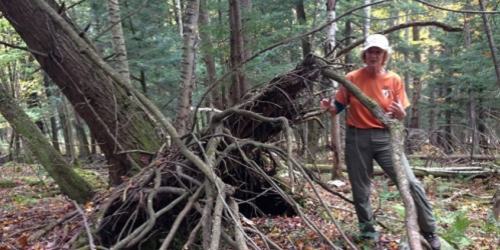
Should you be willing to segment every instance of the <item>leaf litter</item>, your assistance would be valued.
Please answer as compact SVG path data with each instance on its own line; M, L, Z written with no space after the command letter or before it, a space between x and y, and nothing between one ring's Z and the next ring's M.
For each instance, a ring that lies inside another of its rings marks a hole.
M0 179L0 250L23 249L35 250L74 249L79 235L85 233L81 215L77 213L74 203L58 192L56 184L49 178L38 178L37 170L26 166L0 166L3 170ZM432 204L439 225L438 234L457 249L497 249L500 244L500 224L493 219L491 208L493 204L491 198L499 186L500 176L495 175L485 178L459 179L435 178L431 176L420 178ZM330 249L329 245L308 227L299 216L265 216L256 218L244 219L243 224L251 224L260 230L270 239L284 249L308 250L313 249ZM376 177L372 185L372 204L377 221L383 249L396 250L404 232L404 208L394 185L390 185L384 177ZM302 205L303 211L323 233L327 237L341 249L348 249L339 231L329 217L327 212L312 194L311 187L306 186L302 193L304 199ZM352 204L316 186L322 198L348 238L353 241L357 230L357 221ZM51 223L68 215L70 213L75 213L34 242L29 241L30 237L38 233ZM89 202L83 209L88 220L93 218L92 214L99 206ZM348 184L343 186L331 186L334 190L350 198L350 188ZM260 236L254 235L253 240L261 249L266 249L266 244ZM101 197L105 196L106 190L101 190Z

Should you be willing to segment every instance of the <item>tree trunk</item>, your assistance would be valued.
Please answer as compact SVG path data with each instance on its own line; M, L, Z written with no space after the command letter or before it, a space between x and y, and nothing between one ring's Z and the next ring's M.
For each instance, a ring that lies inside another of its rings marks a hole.
M183 53L182 57L180 87L177 110L176 109L175 127L177 131L181 136L189 132L189 115L192 104L192 94L194 90L194 84L195 78L194 73L196 50L198 39L197 26L198 20L199 0L188 0L186 8L186 14L184 22L183 47Z
M231 84L229 97L231 102L230 102L229 106L233 106L238 103L243 96L248 90L248 84L246 78L245 72L245 68L242 64L245 62L244 34L241 9L242 8L240 0L229 0L229 18L230 30L231 66L231 70L235 70L234 71L231 78L232 80Z
M41 104L40 104L38 92L36 90L34 91L29 90L27 99L26 101L28 110L29 109L41 109ZM42 133L45 133L45 126L41 118L38 118L35 122L36 126L39 128Z
M58 5L52 0L27 0L11 1L1 0L0 10L26 43L33 55L45 71L52 79L75 108L75 110L89 126L106 157L110 166L110 184L120 184L122 176L132 175L131 168L139 169L138 163L141 154L129 152L131 150L155 151L160 145L160 138L156 131L155 124L146 113L143 105L147 105L141 95L125 82L122 78L97 56L91 44L85 40L85 36L81 37L75 27L62 15L57 13Z
M58 133L58 128L57 123L56 116L57 115L53 114L50 117L50 126L51 140L52 144L56 151L61 152L60 149ZM43 74L43 80L45 92L48 99L49 99L53 96L53 92L51 88L51 82L48 76L44 73Z
M307 25L306 14L304 7L303 0L298 0L300 1L297 1L295 6L297 18L300 25ZM302 49L302 54L303 58L302 59L306 57L311 51L311 44L309 40L309 37L304 37L301 39Z
M73 129L73 125L71 117L73 112L69 111L72 109L68 105L67 101L65 97L62 97L61 100L62 100L59 106L60 108L59 110L60 114L61 124L64 132L65 148L66 150L65 155L72 161L76 159L75 144Z
M370 35L370 26L371 10L371 6L366 6L368 7L364 8L365 16L365 20L363 24L363 36L366 37L369 35ZM365 0L365 5L367 5L371 4L371 0Z
M429 104L428 104L430 108L428 108L429 126L429 131L437 131L436 119L437 115L438 112L434 108L436 104L436 89L431 89L429 96ZM436 145L437 143L437 133L431 133L429 137L429 140L432 145ZM431 62L429 64L429 71L431 74L436 71L434 70L436 69L436 65ZM429 51L429 57L431 57L435 56L435 48L434 46L430 46Z
M473 89L473 82L468 81L468 103L467 107L469 119L468 124L469 122L469 129L466 138L466 143L471 143L470 150L470 155L472 156L480 153L479 140L479 135L476 129L477 127L477 119L475 93ZM467 49L471 47L472 43L472 37L471 24L470 22L471 18L469 14L465 14L464 29L466 37L465 46ZM467 1L465 8L469 9L471 8L470 1Z
M78 115L79 114L75 114L74 125L75 130L78 140L78 157L83 158L87 158L90 156L90 152L88 139L84 127L85 125L82 120Z
M206 83L207 87L215 83L215 81L217 74L215 60L214 56L206 52L209 51L213 51L212 36L206 31L205 26L210 25L210 15L207 11L207 0L200 0L200 8L199 6L200 15L199 19L200 25L200 31L201 45L203 53L203 61L207 70L207 76ZM213 88L210 92L210 100L207 106L215 108L221 110L223 109L222 98L219 88ZM209 121L211 118L211 112L209 112L208 115Z
M331 131L331 137L332 159L331 179L333 180L344 179L341 166L341 157L342 153L340 139L340 119L339 115L335 115L330 118L332 126ZM327 47L325 55L327 55L327 58L335 58L336 36L337 26L335 22L333 22L327 30ZM327 22L334 21L336 14L336 0L328 0L326 5L327 9ZM333 80L333 84L334 90L332 96L336 96L335 95L338 89L339 84ZM348 37L351 34L347 34Z
M63 193L72 199L82 204L91 198L93 192L90 185L82 178L74 172L64 159L50 144L36 125L32 122L28 116L9 95L4 86L0 91L0 112L3 116L15 130L17 134L21 135L38 161L55 181L58 185Z
M107 0L108 14L109 19L111 26L110 32L112 37L112 45L115 55L115 68L125 81L128 81L130 84L130 75L128 61L127 56L127 52L125 44L125 40L123 34L121 19L120 10L120 5L119 0Z
M419 106L420 94L422 87L422 83L418 73L413 78L413 87L411 103L411 107L410 128L420 128L420 124L419 117L420 117L419 110ZM413 27L413 41L419 42L420 38L420 31L419 27ZM421 62L421 51L417 48L414 53L414 62L420 64Z
M495 70L497 83L500 87L500 67L498 59L498 55L494 40L490 26L487 12L482 14L484 26L488 38L488 42L492 57L493 63ZM481 11L485 11L484 1L483 0L479 0L480 9Z
M180 36L182 37L184 32L183 29L183 17L182 13L183 13L181 2L181 0L172 0L173 2L173 6L175 6L175 10L176 22L178 26Z
M449 109L451 108L447 108L445 112L445 120L443 140L443 144L445 151L446 154L451 154L453 151L453 143L452 128L453 120L452 122L453 115L452 110ZM451 105L452 101L452 85L450 82L446 82L446 87L445 102L447 105Z

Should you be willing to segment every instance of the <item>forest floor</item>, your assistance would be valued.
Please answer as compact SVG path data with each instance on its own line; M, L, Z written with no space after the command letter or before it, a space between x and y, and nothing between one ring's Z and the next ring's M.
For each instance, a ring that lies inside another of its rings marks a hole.
M90 218L93 211L99 205L90 203L80 210L69 200L60 194L52 180L46 176L40 168L20 165L2 165L0 171L0 250L13 249L72 249L78 239L78 234L86 234L81 225L83 216ZM492 197L500 182L500 176L495 175L485 178L437 178L429 176L420 179L426 190L433 207L439 225L438 234L456 249L500 249L500 223L494 220L492 214ZM314 185L305 187L302 193L307 197L303 203L303 213L309 217L315 225L322 229L323 234L342 249L348 249L335 224L339 225L350 240L356 233L356 218L352 204ZM384 177L375 177L373 184L372 206L375 212L383 249L396 249L404 231L404 208L395 186L390 184ZM284 249L330 249L317 234L312 232L299 216L254 218L243 223L253 224ZM80 173L97 187L105 191L104 182L106 174L101 171L78 169ZM44 235L38 235L46 226L70 213L74 215L63 224L46 231ZM329 207L329 211L335 219L333 222L314 194L312 186L316 188L318 194ZM348 182L344 186L331 188L347 197L350 197L350 188ZM255 235L255 242L265 249L262 239Z

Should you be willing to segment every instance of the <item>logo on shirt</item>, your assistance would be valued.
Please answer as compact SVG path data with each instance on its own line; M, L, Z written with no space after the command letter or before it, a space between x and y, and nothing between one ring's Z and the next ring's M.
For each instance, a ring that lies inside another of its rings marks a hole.
M382 89L382 93L384 97L385 99L386 97L386 99L390 97L391 90L389 89Z

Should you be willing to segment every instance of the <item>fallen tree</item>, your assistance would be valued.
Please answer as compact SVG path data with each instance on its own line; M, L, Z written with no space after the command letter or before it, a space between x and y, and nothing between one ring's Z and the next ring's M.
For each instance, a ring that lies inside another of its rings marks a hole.
M249 246L258 247L246 234L258 234L258 230L241 224L245 217L269 214L298 214L307 225L335 250L334 245L318 226L302 213L301 207L296 200L303 181L294 177L294 171L300 172L306 181L312 183L316 178L302 165L292 157L290 120L301 115L295 101L310 86L319 75L320 71L313 61L307 61L291 72L275 78L267 86L248 96L242 104L216 114L210 123L202 133L189 135L181 140L174 130L169 131L177 148L162 150L147 168L130 180L118 187L104 209L104 218L98 227L97 233L100 244L107 247L131 249L141 244L155 249L188 248L194 244L200 244L202 249L219 249L221 244L228 245L236 249L245 249ZM278 147L269 142L282 132L286 135L286 149ZM288 169L290 178L285 179L278 178L275 174L280 169ZM263 241L279 249L272 241L261 235ZM198 235L202 235L200 242L195 240ZM353 244L343 235L346 241L354 248ZM330 218L335 221L334 217L329 213Z
M486 177L494 175L500 173L500 167L482 166L470 166L448 167L425 167L413 166L412 169L415 175L420 177L430 175L437 177L446 177L451 178L464 177L468 178L475 177ZM308 168L315 172L320 173L331 173L331 164L314 164L316 165L307 164ZM381 168L376 166L373 172L374 175L384 175L385 173ZM343 172L348 172L344 166L342 169Z

